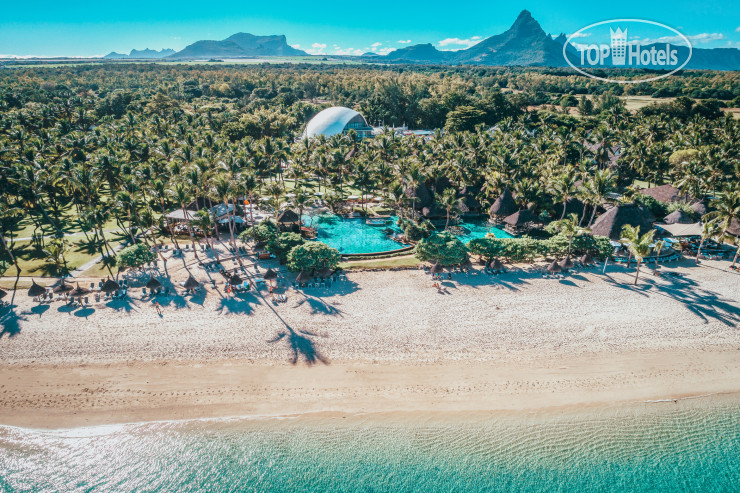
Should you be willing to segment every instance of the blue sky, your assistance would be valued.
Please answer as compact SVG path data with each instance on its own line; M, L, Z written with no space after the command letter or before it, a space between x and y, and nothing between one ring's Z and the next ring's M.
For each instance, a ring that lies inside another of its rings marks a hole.
M643 0L591 1L578 0L566 3L537 0L522 2L482 0L473 2L376 0L367 2L330 0L321 2L285 0L270 2L236 1L198 2L188 0L162 3L141 1L81 3L42 0L34 2L6 2L0 17L0 55L67 56L103 55L111 51L127 52L134 48L172 48L178 50L199 39L222 39L236 32L249 32L255 34L285 34L290 44L315 53L335 54L370 51L382 53L408 44L431 43L440 49L460 49L508 28L522 9L528 9L546 32L570 34L591 23L614 18L637 18L655 21L674 27L692 39L697 47L740 47L740 0L713 0L702 2L696 0L650 1Z

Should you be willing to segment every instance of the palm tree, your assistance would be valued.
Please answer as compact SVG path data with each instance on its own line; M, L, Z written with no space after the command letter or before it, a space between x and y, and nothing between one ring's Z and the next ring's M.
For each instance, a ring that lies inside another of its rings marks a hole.
M551 184L550 188L556 200L562 203L563 208L560 219L562 220L565 217L567 205L567 201L576 193L576 180L575 176L570 169L568 169L556 177Z
M458 200L456 191L452 188L447 188L438 198L438 204L446 210L446 220L445 229L447 229L449 225L450 218L451 212L455 210L458 206Z
M584 232L584 229L580 227L577 214L573 213L566 218L556 221L552 223L552 227L562 234L568 237L568 256L571 256L572 243L573 237L580 235Z
M658 262L660 254L662 250L665 246L665 242L664 240L660 240L655 242L654 247L655 263L653 272L655 276L656 275L658 270L659 262Z
M303 212L306 207L313 203L314 199L311 195L306 192L302 187L294 189L295 196L292 200L293 204L298 207L299 213L299 224L303 225L302 216Z
M629 225L624 225L622 232L622 237L620 241L627 246L631 255L635 257L637 264L634 285L637 285L641 264L644 259L651 251L651 246L655 232L653 229L642 235L640 235L638 227L633 227Z
M195 258L199 260L195 242L195 238L190 220L189 219L190 215L186 208L191 199L189 192L185 184L179 182L174 184L173 188L169 190L170 195L176 203L180 204L184 220L186 222L194 253Z
M697 252L696 259L696 263L699 263L701 251L706 240L711 239L716 239L722 236L723 232L722 228L719 223L715 221L707 221L703 223L702 227L701 240Z

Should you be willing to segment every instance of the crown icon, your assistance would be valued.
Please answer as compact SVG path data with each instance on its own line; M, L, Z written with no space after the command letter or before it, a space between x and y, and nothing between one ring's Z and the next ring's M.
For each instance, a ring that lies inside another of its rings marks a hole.
M611 51L612 63L615 65L624 65L626 56L627 34L627 29L622 30L618 27L616 31L610 28L611 42Z

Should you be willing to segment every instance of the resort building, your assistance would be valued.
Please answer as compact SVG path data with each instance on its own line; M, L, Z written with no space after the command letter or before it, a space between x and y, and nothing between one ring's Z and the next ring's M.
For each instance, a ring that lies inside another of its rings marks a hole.
M350 130L354 130L359 138L371 137L373 129L368 124L363 115L356 111L345 107L331 107L320 112L309 121L303 135L304 137L313 138L322 135L327 137L348 132Z

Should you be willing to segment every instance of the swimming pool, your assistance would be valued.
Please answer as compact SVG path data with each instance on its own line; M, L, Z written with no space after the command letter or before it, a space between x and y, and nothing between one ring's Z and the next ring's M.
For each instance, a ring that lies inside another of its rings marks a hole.
M393 240L385 233L389 229L396 233L402 233L401 229L396 226L397 217L391 217L385 225L371 224L364 218L345 218L327 213L326 215L315 216L311 222L312 226L317 228L317 240L321 241L336 249L343 254L361 254L397 250L410 245ZM490 225L485 218L458 223L464 232L458 237L465 243L473 239L485 237L489 232L498 238L511 238L512 236L504 231Z
M456 225L462 227L465 232L464 234L458 236L463 243L466 243L474 239L486 237L486 235L490 233L497 238L512 238L513 236L505 231L489 224L487 218L480 218L478 219L472 219L468 221L461 222Z
M400 249L409 245L398 242L388 237L384 230L390 229L397 233L402 231L395 224L395 218L384 225L369 225L364 218L345 218L334 215L322 215L314 218L312 225L317 228L317 239L336 249L342 254L356 254L391 251Z

